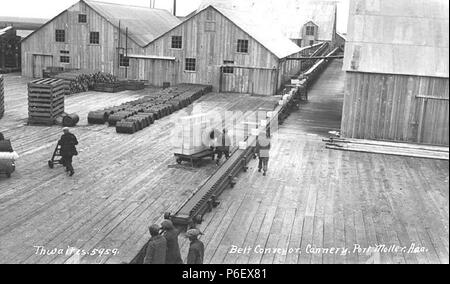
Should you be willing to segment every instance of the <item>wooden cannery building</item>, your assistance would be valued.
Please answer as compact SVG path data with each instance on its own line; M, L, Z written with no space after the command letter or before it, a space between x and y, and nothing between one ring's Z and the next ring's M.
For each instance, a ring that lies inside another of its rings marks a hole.
M334 43L336 39L337 33L336 29L337 23L337 1L311 0L285 0L281 1L277 0L203 0L199 7L199 11L210 5L220 8L224 8L249 12L254 18L262 18L276 26L283 34L301 47L310 46L320 42L325 42Z
M135 79L146 80L155 85L186 83L206 84L214 86L214 91L241 93L248 93L258 95L273 95L279 89L286 74L296 74L300 69L301 62L295 61L285 61L288 56L299 56L302 50L295 44L279 32L268 25L253 19L249 13L233 10L208 6L169 31L154 40L143 49L136 46L131 47L129 58L128 77Z
M342 136L350 138L385 140L449 146L449 2L445 0L399 0L395 1L387 0L351 0L349 24L346 46L344 68L347 74L342 126Z
M165 10L122 5L85 0L81 0L49 21L22 41L22 75L30 77L41 77L43 69L47 67L63 67L67 69L76 69L107 72L119 76L125 76L127 70L120 67L127 64L126 56L130 47L142 48L154 39L168 31L180 23L179 19Z
M6 27L7 28L0 29L0 74L5 73L10 71L15 71L20 70L21 63L20 56L21 56L20 49L20 45L21 37L17 35L16 29L10 26Z

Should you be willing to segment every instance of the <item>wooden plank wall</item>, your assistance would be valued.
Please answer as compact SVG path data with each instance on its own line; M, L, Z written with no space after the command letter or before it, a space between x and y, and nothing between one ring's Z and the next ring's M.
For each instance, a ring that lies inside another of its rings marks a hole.
M67 68L84 69L95 71L101 71L111 73L116 73L115 68L117 69L117 56L116 48L118 37L118 32L116 28L108 22L96 12L88 7L84 3L80 2L61 14L52 21L37 31L22 43L22 75L29 77L33 77L33 54L43 54L53 56L53 62L48 61L37 68L45 68L47 65L60 66ZM60 43L55 41L55 29L64 29L66 32L66 43ZM89 44L89 35L91 31L100 32L100 44L96 45ZM60 55L67 55L59 53L62 49L69 51L70 60L70 64L60 63ZM85 25L78 23L78 13L86 14L88 21Z
M150 44L144 51L138 47L131 47L130 53L150 55L174 57L178 60L175 67L176 81L171 83L187 83L206 84L214 86L214 91L218 91L220 84L220 66L223 65L225 60L234 61L235 65L265 68L278 68L278 59L263 46L229 20L215 10L211 8L203 11L197 15ZM269 76L268 72L262 71L253 73L252 80L255 86L255 94L266 95L272 95L274 89L272 80L266 80ZM237 53L237 39L245 39L249 40L249 53L245 54ZM236 71L234 80L230 81L240 84L237 86L231 86L230 91L237 89L247 90L246 86L247 82L239 77L241 73ZM196 72L185 72L185 58L196 58L197 62L197 68ZM215 32L204 31L207 20L207 11L211 11L215 24ZM172 36L183 36L183 49L171 49L171 40ZM135 67L131 66L129 70L129 78L139 78ZM159 70L159 76L168 78L170 76L165 72L172 72L165 70ZM152 70L153 61L148 62L147 70ZM160 82L163 80L158 78L154 82Z
M384 140L449 146L449 78L442 78L376 74L347 72L343 117L341 130L344 137L350 138Z

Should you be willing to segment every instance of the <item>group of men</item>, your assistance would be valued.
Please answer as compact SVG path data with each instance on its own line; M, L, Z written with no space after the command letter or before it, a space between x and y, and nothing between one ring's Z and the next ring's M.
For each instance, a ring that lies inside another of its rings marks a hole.
M270 139L270 129L268 128L259 134L256 140L255 154L259 159L258 168L258 172L263 172L264 177L267 175L271 144ZM218 166L223 156L228 160L230 156L231 137L228 134L226 129L223 129L222 133L216 133L219 131L213 131L210 136L213 142L212 143L211 148L213 151L215 156L217 156L216 163Z
M144 264L183 264L178 239L179 233L178 231L170 220L164 220L160 226L156 224L149 227L149 230L151 237L145 248L145 255L143 261ZM191 229L186 232L186 236L190 241L190 245L187 260L187 264L203 264L204 250L204 245L198 238L202 233L197 229Z

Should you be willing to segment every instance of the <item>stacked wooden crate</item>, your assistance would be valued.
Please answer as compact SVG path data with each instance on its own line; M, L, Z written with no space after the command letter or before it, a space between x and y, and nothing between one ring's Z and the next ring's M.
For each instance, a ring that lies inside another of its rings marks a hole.
M179 125L178 138L174 149L176 154L188 155L192 155L203 151L209 148L209 143L211 139L209 135L213 129L209 127L209 116L206 114L199 115L191 116L181 118Z
M28 123L32 125L52 125L55 123L56 117L64 113L64 98L67 93L68 95L68 84L64 80L48 78L50 79L39 79L28 83L28 104L29 116Z
M4 80L2 75L0 75L0 118L2 118L4 114Z

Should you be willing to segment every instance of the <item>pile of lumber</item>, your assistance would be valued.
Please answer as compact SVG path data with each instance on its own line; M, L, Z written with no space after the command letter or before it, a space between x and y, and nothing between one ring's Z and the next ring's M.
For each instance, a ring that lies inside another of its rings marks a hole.
M2 75L0 75L0 120L3 117L5 109L4 108L4 80Z
M64 98L68 91L68 84L63 80L53 79L39 79L28 83L28 109L29 113L28 124L35 125L54 125L56 118L64 113Z
M449 160L449 148L447 147L433 146L414 144L391 142L356 139L335 139L331 138L323 141L326 142L326 148L336 150L378 154L392 155L410 157L443 160Z
M211 91L212 86L184 84L171 87L149 95L143 98L117 106L97 111L90 112L88 115L88 124L103 124L107 123L111 126L115 126L118 133L132 134L149 126L157 120L169 115L176 111L181 109L189 105Z
M116 77L110 74L101 72L89 73L91 71L75 70L61 73L54 72L57 74L52 76L53 78L67 81L69 84L69 93L74 94L84 92L86 92L90 90L94 90L97 84L114 84L118 81Z

